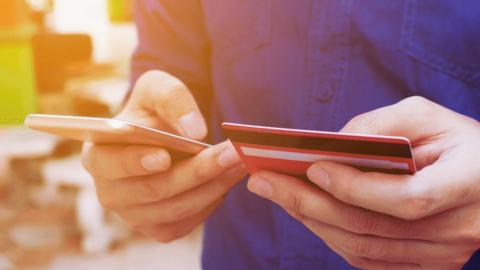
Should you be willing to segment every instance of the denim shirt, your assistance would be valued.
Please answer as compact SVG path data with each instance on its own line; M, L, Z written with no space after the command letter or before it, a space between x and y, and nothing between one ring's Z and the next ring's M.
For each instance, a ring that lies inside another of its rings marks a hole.
M337 131L354 116L377 108L392 104L412 95L420 95L470 117L480 120L480 0L203 0L137 0L135 10L139 36L139 44L132 61L132 82L148 69L160 69L172 73L188 85L211 120L210 137L215 142L225 139L218 124L224 121L292 128ZM354 269L342 258L329 249L324 242L277 206L247 191L244 180L230 191L224 202L206 222L202 266L206 269ZM474 256L463 269L480 269L480 256Z

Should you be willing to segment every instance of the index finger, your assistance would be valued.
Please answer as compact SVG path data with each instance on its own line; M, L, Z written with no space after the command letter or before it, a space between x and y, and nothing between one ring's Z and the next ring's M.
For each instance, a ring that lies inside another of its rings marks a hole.
M314 183L338 199L350 204L377 212L383 213L405 219L414 220L429 216L464 203L469 199L462 191L464 187L458 177L458 170L452 162L438 162L425 168L413 175L396 175L371 172L363 172L351 167L331 162L318 162L308 169L308 178ZM450 182L458 180L456 185L452 186Z
M348 204L337 199L324 191L314 187L294 177L277 173L267 171L263 171L252 175L248 183L249 190L278 204L293 216L298 218L298 215L310 218L318 222L334 226L353 233L380 236L390 238L432 239L432 233L436 234L433 240L438 238L437 232L432 232L430 227L424 231L425 226L418 225L413 221L409 221L401 219L388 215L378 213ZM259 188L265 180L268 184L270 192L263 193Z
M120 113L119 118L135 122L142 121L149 123L147 125L155 127L165 125L174 130L183 136L198 140L204 139L207 133L207 126L198 106L192 94L185 84L178 79L167 73L153 70L145 73L140 77L136 83L131 96L124 110Z
M126 178L115 181L96 181L97 191L103 204L110 208L114 208L156 202L170 198L201 185L209 181L226 173L236 167L240 166L241 162L234 149L230 144L225 142L206 149L192 158L178 163L166 172L143 176Z
M109 145L102 145L89 143L85 143L82 150L82 162L84 166L94 178L99 179L111 180L144 175L152 174L168 170L171 164L171 158L169 153L164 148L152 146L138 145L119 146Z

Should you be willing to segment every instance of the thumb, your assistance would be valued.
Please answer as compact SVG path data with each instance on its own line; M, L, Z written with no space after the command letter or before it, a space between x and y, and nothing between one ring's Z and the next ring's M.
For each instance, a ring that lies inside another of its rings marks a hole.
M357 116L347 123L341 132L348 133L355 133L376 135L397 136L405 137L413 141L421 140L427 137L443 133L446 131L448 126L453 126L448 123L458 120L455 118L456 114L446 113L451 111L422 97L415 96L407 98L393 105L374 110Z
M148 71L140 77L135 85L132 95L127 104L124 111L120 114L122 118L141 118L131 120L146 122L145 124L149 126L159 127L172 130L183 136L197 140L201 140L205 138L207 133L207 127L204 119L193 96L187 87L178 79L167 73L159 71Z

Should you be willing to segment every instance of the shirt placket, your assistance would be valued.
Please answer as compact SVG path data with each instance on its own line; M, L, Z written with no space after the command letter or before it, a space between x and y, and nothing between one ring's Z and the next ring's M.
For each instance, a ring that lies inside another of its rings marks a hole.
M349 26L352 0L328 0L318 1L314 0L311 4L310 21L310 25L308 34L306 70L307 70L306 79L308 87L304 102L306 118L308 119L307 128L316 129L320 128L325 129L329 129L333 128L333 119L332 115L335 111L336 102L342 87L345 74L348 65L349 43Z
M301 125L311 129L329 129L333 128L338 103L342 96L342 89L348 67L350 22L353 0L312 0L311 6L306 65L306 79L308 83L307 94L305 95L303 117L307 121ZM306 235L303 225L298 225L295 221L289 220L283 237L285 241L281 269L317 269L332 269L336 267L328 264L329 259L333 254L314 234Z

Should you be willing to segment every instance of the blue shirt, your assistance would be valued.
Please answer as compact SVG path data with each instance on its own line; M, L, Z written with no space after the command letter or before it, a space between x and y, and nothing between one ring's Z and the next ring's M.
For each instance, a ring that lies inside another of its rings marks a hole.
M476 0L270 0L144 0L134 2L139 35L139 44L132 61L132 81L148 69L161 69L175 75L188 85L211 120L211 139L216 142L224 138L219 127L220 121L225 121L293 128L337 131L354 116L398 101L412 95L420 95L473 118L480 119L480 2ZM274 204L248 192L244 180L230 192L224 202L207 221L202 262L204 269L354 269L332 251L316 236ZM480 269L479 256L474 256L464 269Z

